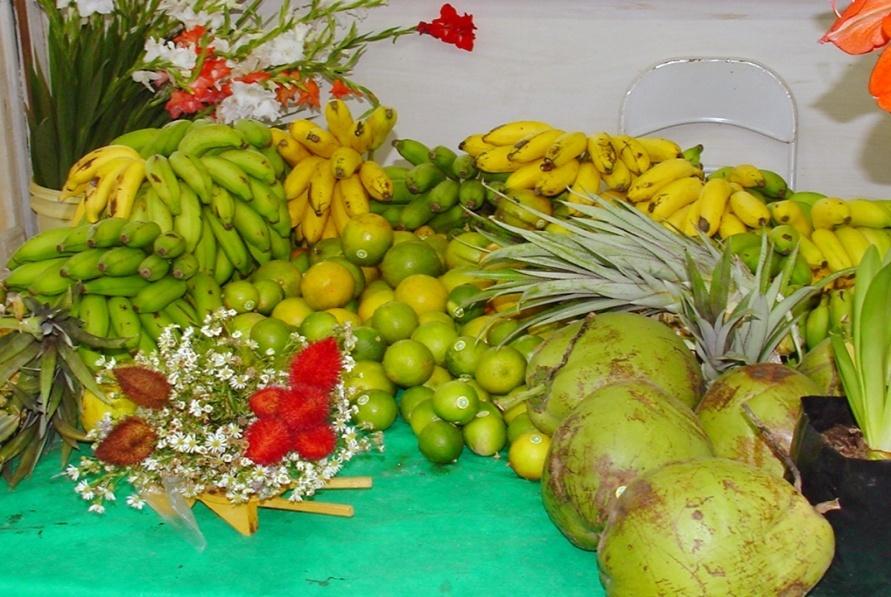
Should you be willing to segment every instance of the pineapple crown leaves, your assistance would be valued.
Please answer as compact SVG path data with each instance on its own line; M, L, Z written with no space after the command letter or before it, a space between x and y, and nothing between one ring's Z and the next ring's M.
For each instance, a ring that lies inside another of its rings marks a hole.
M754 274L729 251L702 234L698 239L683 236L657 223L628 204L616 203L591 195L594 205L571 204L580 215L564 220L536 212L542 220L559 224L569 234L540 230L527 230L502 223L496 223L520 241L493 235L488 237L499 246L482 260L482 276L496 283L479 294L476 300L519 292L519 308L537 307L541 309L524 321L520 329L579 317L590 312L623 310L652 314L663 312L677 315L694 340L694 349L702 362L706 379L712 379L735 364L763 362L774 359L777 346L787 334L797 335L795 309L810 298L828 280L794 289L788 285L796 253L792 254L781 272L771 276L772 247L765 234L759 264Z

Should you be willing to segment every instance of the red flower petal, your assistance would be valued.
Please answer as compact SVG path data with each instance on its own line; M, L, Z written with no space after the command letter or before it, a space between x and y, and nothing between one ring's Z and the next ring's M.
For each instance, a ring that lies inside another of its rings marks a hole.
M245 435L248 443L245 456L260 465L269 465L277 463L290 451L293 440L287 427L280 420L269 418L256 420L247 430Z
M291 431L299 431L312 428L326 423L330 413L330 402L326 391L315 387L298 385L283 395L278 404L276 415Z
M301 385L317 387L327 393L331 391L338 382L341 371L341 354L336 342L333 338L326 338L310 345L294 357L291 364L290 375L291 384L295 386Z
M356 92L346 85L342 80L339 79L334 81L329 92L330 95L338 99L342 99L351 95L354 95Z
M447 43L452 44L461 49L472 51L474 43L476 27L473 22L473 16L468 13L460 16L451 4L445 3L440 10L440 16L429 23L421 21L417 26L417 31L421 34L428 34Z
M854 0L841 14L824 36L820 39L821 43L832 43L845 52L851 54L864 54L883 46L888 42L888 38L883 29L883 20L891 10L891 0Z
M869 83L869 92L875 97L878 104L883 110L891 111L891 52L886 48L882 53L873 69Z
M334 431L330 426L324 425L296 434L294 441L294 448L301 457L310 460L318 460L330 454L333 450L336 444L336 437Z
M249 399L249 405L253 413L259 417L270 417L275 415L280 401L283 396L287 394L287 389L280 387L267 387L256 391Z
M320 89L315 80L310 79L304 82L301 86L297 103L299 105L316 108L320 108Z

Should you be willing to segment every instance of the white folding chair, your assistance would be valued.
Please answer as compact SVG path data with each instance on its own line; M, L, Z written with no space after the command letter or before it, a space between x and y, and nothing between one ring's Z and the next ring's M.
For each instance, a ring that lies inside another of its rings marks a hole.
M704 144L703 164L707 172L722 166L749 162L782 174L792 188L795 184L797 141L797 110L791 91L778 75L765 66L750 60L731 58L679 58L656 64L637 77L626 92L621 106L619 128L626 134L637 136L658 134L680 142Z

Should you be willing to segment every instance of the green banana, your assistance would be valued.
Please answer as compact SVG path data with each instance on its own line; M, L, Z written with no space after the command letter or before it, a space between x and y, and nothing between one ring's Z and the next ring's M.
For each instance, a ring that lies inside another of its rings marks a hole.
M134 149L143 157L147 157L148 153L144 154L143 151L151 148L155 140L160 133L160 128L154 127L149 127L135 130L121 135L113 139L109 144L112 145L125 145Z
M163 308L163 313L175 324L179 326L183 329L193 327L198 324L197 315L193 317L193 313L183 308L183 303L176 301L172 301Z
M203 225L201 237L198 244L195 249L194 253L199 264L199 270L205 272L212 272L215 264L217 250L215 237L210 229L209 225Z
M161 233L161 228L156 222L150 221L131 221L123 227L119 236L119 240L124 246L132 248L139 248L150 247Z
M251 258L245 245L237 231L233 230L226 230L221 223L219 219L205 208L204 213L205 221L210 224L210 227L216 238L218 245L236 270L245 276L252 268Z
M276 179L281 179L285 174L287 170L287 164L274 146L267 147L258 149L265 157L273 168Z
M475 211L484 205L486 198L486 190L482 183L476 179L462 180L459 188L458 199L460 204L466 208Z
M50 259L58 257L60 252L58 247L63 244L65 240L74 229L68 228L56 228L41 232L27 240L15 251L10 259L11 263L22 264L28 262L44 261Z
M746 232L744 233L736 234L725 240L725 243L732 253L737 254L744 250L754 247L760 252L761 240L761 234L754 232Z
M277 195L273 192L272 187L261 181L250 176L249 181L253 199L251 203L252 208L266 220L271 223L276 223L280 217L280 201Z
M64 263L54 259L51 264L39 276L34 279L28 287L28 292L34 295L56 296L65 292L71 286L71 280L62 276L61 273Z
M147 189L151 189L151 185L143 184L137 192L128 220L133 221L149 221L150 219L147 212L146 195Z
M159 280L168 274L171 266L168 260L156 254L150 254L143 259L138 268L138 274L143 278L152 282Z
M699 144L688 148L682 151L681 157L682 157L691 163L697 166L701 166L701 155L705 147L701 144Z
M139 313L138 315L143 331L146 332L151 339L156 342L165 328L173 324L173 322L167 314L162 311L151 313Z
M98 268L104 254L108 251L114 249L103 249L95 248L93 249L87 249L70 257L63 266L60 273L63 277L67 277L74 280L82 281L100 277L103 272Z
M197 259L193 254L185 253L173 260L171 271L174 278L184 280L189 279L197 273L199 267Z
M279 200L279 213L277 221L273 223L269 223L269 227L277 233L281 238L289 239L291 232L291 220L287 202L284 200Z
M145 329L141 329L137 347L137 352L146 355L159 351L156 343L147 332Z
M289 260L291 253L291 244L289 235L281 236L271 225L267 225L269 229L270 248L271 256L275 259Z
M404 179L397 179L392 181L393 190L391 199L388 203L406 204L410 202L416 195L412 193L408 189ZM381 202L373 202L371 202L372 207L376 203L380 204Z
M454 163L458 155L454 151L447 147L442 145L437 145L429 150L428 155L429 160L442 170L445 172L451 172Z
M811 283L813 278L812 272L806 259L799 253L797 253L791 272L789 279L789 283L795 286L803 286Z
M138 274L140 264L146 256L145 252L139 248L121 247L116 247L105 251L98 263L98 268L105 276L128 276Z
M270 250L263 250L249 243L244 243L247 249L253 260L262 265L268 262L272 259L272 254Z
M773 244L774 250L782 255L789 255L795 249L799 242L800 234L791 224L782 224L771 228L768 232L769 238Z
M132 276L112 277L102 277L86 281L81 284L82 291L86 294L95 294L109 297L114 296L120 296L133 297L150 283L139 275Z
M233 226L233 222L235 210L235 199L229 191L224 188L219 186L215 186L212 192L211 207L218 218L226 229L231 229Z
M178 215L174 217L174 231L180 234L185 240L185 246L186 252L193 252L199 241L201 236L203 225L201 204L196 194L190 189L187 188L182 191L181 198L182 212Z
M437 214L426 223L436 232L445 232L460 227L466 221L466 213L463 206L459 204L443 212Z
M455 159L451 165L451 172L453 176L462 181L472 179L477 175L478 171L475 164L475 158L468 154L462 154Z
M121 245L120 237L124 226L128 223L127 219L114 217L101 220L92 226L88 234L87 242L87 246L91 248L108 248Z
M430 161L430 150L427 146L420 142L412 139L395 139L392 143L399 155L414 165L425 163Z
M848 290L842 289L836 289L829 293L829 331L849 331L852 306L851 294Z
M26 289L46 270L53 265L64 264L60 272L64 276L66 275L64 265L69 260L77 255L70 257L59 257L52 259L41 261L24 263L11 271L4 281L5 287L9 288Z
M184 253L186 249L186 241L179 233L172 231L159 235L153 243L153 252L162 257L168 259L173 259Z
M828 336L830 319L828 303L828 297L824 295L817 306L813 308L807 316L804 328L805 334L805 342L808 348L813 348Z
M409 205L393 204L389 204L381 203L382 208L379 214L386 219L391 226L395 229L402 226L402 213ZM373 205L379 202L372 202Z
M425 162L415 166L410 170L406 176L405 181L408 190L415 194L427 192L440 182L446 178L445 174L434 164L429 162Z
M181 188L178 180L167 158L162 155L157 154L148 158L145 163L146 178L152 187L174 216L181 212L180 200Z
M151 144L145 147L144 151L149 155L158 154L164 156L168 156L176 150L182 139L190 129L193 124L189 119L172 121L166 124L161 128Z
M239 148L244 146L243 136L236 130L224 124L211 123L192 127L186 134L180 142L178 148L182 152L199 157L209 150L217 148Z
M149 221L156 223L159 227L162 233L173 230L173 215L165 203L160 198L154 190L150 188L146 193L146 213Z
M97 337L107 337L110 326L109 312L106 297L88 294L81 297L78 313L84 331ZM77 349L81 357L90 369L96 371L96 361L103 355L83 344Z
M70 229L69 233L63 241L57 245L58 252L75 253L80 252L88 248L88 240L92 234L92 228L98 224L82 224Z
M125 297L110 297L107 302L111 329L116 337L126 339L125 347L131 350L137 348L142 329L140 321L134 310L134 306L129 298Z
M215 280L219 284L223 284L231 279L235 271L235 269L232 263L226 255L225 251L218 244L217 249L217 253L214 265L212 270L212 274Z
M428 194L428 198L431 210L435 213L440 213L445 211L458 204L460 184L452 179L446 178L432 188Z
M399 218L399 222L403 229L413 231L430 221L434 215L428 196L423 194L418 196L404 207L401 211Z
M149 283L136 294L133 299L133 306L136 311L140 313L149 313L159 311L175 300L182 297L185 293L187 289L186 282L175 278L171 276L167 276L157 281Z
M235 164L218 156L207 155L200 158L215 183L229 191L240 198L247 200L251 200L252 196L251 189L247 174Z
M409 168L403 166L393 165L385 166L384 165L383 169L390 179L394 182L398 180L404 180Z
M707 180L718 178L723 179L728 179L734 170L734 166L724 166L714 171L707 176ZM685 156L684 157L693 163L696 163L691 160Z
M268 251L270 247L269 233L264 219L245 202L238 200L235 203L235 212L233 220L234 227L245 242L263 251Z
M233 123L233 127L242 137L249 144L257 148L267 148L271 146L273 138L269 127L261 122L253 119L239 119Z
M223 307L222 292L220 285L214 279L210 274L203 272L198 272L187 281L187 285L191 302L195 308L200 321L204 321L207 316L212 313Z
M243 149L227 150L217 156L235 165L242 171L248 175L269 184L275 183L276 177L275 170L263 154L255 149Z
M213 182L202 162L193 156L179 151L174 151L168 159L171 167L178 177L184 181L188 187L192 189L201 202L205 204L209 203L210 199L210 194Z
M777 173L769 170L759 169L765 180L765 184L761 191L770 201L784 199L789 189L787 183L783 177Z

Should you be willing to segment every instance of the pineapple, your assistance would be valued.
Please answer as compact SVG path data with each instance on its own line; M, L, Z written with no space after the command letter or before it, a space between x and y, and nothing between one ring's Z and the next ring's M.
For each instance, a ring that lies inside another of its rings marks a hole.
M564 228L560 232L526 230L498 222L499 227L513 234L510 238L492 234L491 240L499 246L484 258L482 275L497 282L482 293L485 299L513 293L520 293L519 309L537 308L535 314L524 321L523 328L573 319L594 312L622 310L654 315L677 326L703 364L703 374L708 382L736 365L779 360L775 349L790 332L796 338L798 318L793 313L820 290L820 285L808 285L791 291L787 284L794 255L785 271L771 279L768 269L769 250L762 250L761 262L754 276L747 266L707 238L691 239L656 222L624 203L614 203L595 197L597 205L572 204L582 216L560 221L542 213L541 217ZM770 249L765 236L763 249Z

